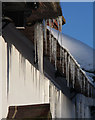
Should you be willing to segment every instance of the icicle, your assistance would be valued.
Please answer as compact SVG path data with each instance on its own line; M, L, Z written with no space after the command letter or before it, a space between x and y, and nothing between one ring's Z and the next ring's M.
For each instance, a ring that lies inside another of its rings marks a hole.
M67 85L69 88L69 73L70 61L70 56L68 56L68 65L67 72L68 70L67 75Z
M81 92L83 92L83 81L82 72L81 75Z
M62 16L60 16L59 19L59 29L61 33L61 42L60 40L62 46ZM62 49L60 46L60 64L61 64L62 52L61 53Z
M91 97L93 97L93 89L91 85Z
M26 63L25 59L23 55L21 55L21 65L23 77L24 81L24 86L25 84L26 72Z
M83 79L84 85L84 89L83 87L85 93L85 76Z
M62 61L62 48L60 46L60 65Z
M19 78L20 76L21 72L20 68L21 70L21 54L19 52Z
M70 67L71 79L73 79L73 60L71 58L70 63ZM73 83L73 82L72 81L72 83Z
M74 88L75 82L75 63L73 61L73 83L72 81L73 85L73 89Z
M52 24L51 23L51 19L49 19L49 25L50 27L49 36L50 48L50 63L51 61L51 28Z
M82 91L82 78L80 70L78 68L78 79L81 89L81 93Z
M58 34L57 41L59 38L59 18L57 18L58 30Z
M79 78L80 76L80 82L81 92L82 94L82 73L80 72Z
M51 53L54 58L54 37L52 37L51 42L51 43L52 48Z
M53 36L51 40L51 44L52 48L51 46L52 49L51 50L52 58L55 62L56 56L56 43L54 42L56 42Z
M35 51L35 64L37 60L37 22L34 27L34 45L35 49L34 47Z
M55 60L55 40L53 36L52 38L51 42L52 40L51 44L52 48L51 53L52 51L52 57L54 58L51 58ZM54 18L53 20L53 25L54 23Z
M44 35L45 45L45 49L46 51L45 51L47 55L47 21L48 20L45 20L43 21L44 25Z
M65 58L64 60L65 56L64 49L62 49L62 70L64 74L64 66Z
M80 83L80 80L79 75L80 77L79 69L77 67L77 75L79 83Z
M70 66L71 78L72 80L73 74L73 61L71 57L70 62Z
M75 97L75 115L76 119L78 116L78 112L77 101L78 103L77 98L77 94Z
M10 61L9 63L10 59L9 48L9 44L7 42L7 98L8 100L9 92L9 80L10 74L9 76L10 70L10 66L9 68L10 64Z
M68 69L67 66L68 68L67 61L67 52L65 52L65 59L66 71L66 81L68 78Z
M39 70L42 74L43 72L43 33L42 24L41 23L37 23L37 27L36 25L37 29L37 46L38 60L38 64Z
M89 97L91 97L91 85L89 83Z
M74 89L75 81L75 64L73 60L71 58L70 60L70 67L71 73L72 85Z
M54 54L55 66L55 70L57 70L57 40L55 38L54 43Z
M86 84L88 84L87 88L88 86L88 98L89 96L89 83Z
M82 118L82 93L80 96L80 118Z
M78 81L80 85L81 88L81 83L80 74L80 70L81 69L77 68L77 73Z
M77 67L77 69L78 81L81 87L80 76L80 71Z

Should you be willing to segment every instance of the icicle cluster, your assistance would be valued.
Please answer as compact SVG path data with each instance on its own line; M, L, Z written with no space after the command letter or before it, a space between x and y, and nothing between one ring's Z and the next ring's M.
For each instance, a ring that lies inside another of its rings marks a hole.
M60 15L60 17L56 19L57 20L58 30L58 36L56 40L51 33L51 28L54 26L55 22L55 19L51 20L50 18L48 21L48 22L50 29L48 37L47 34L47 20L43 20L43 25L42 27L42 23L37 23L36 22L34 31L35 33L34 38L35 54L35 64L38 60L38 64L39 70L42 74L43 72L43 41L45 44L44 43L45 49L45 54L48 55L47 50L49 49L49 53L50 63L53 59L54 62L55 70L57 70L57 57L59 57L59 62L61 66L63 74L67 75L66 76L67 84L68 88L71 84L72 82L72 87L75 88L75 79L78 80L79 86L80 84L81 92L81 93L86 91L86 88L88 89L88 97L89 95L90 94L92 95L91 91L92 89L90 86L89 82L87 83L86 81L86 77L84 73L83 74L78 64L77 63L68 51L64 48L60 47L59 56L58 55L57 39L58 39L59 39L60 31L61 33L62 34L62 18ZM60 41L62 45L62 36L61 34L61 41ZM49 38L49 39L46 38L50 37ZM87 87L86 87L86 83L87 85ZM49 45L49 48L48 47ZM90 93L89 92L90 90Z
M52 37L51 30L52 25L54 25L54 18L53 20L49 19L49 25L50 29L49 34L49 46L50 50L49 48L50 54L50 63L53 58L54 60L55 70L57 70L57 40L53 38L55 37Z

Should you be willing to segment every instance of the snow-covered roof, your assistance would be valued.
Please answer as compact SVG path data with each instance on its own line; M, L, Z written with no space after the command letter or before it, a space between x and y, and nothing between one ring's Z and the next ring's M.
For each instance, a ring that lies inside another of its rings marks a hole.
M66 35L61 33L62 32L59 32L56 30L52 28L51 27L51 32L53 35L58 41L60 45L68 50L75 59L80 65L80 66L84 71L85 69L86 74L89 78L92 82L93 81L92 77L95 76L95 74L93 73L95 70L95 68L93 64L93 55L95 52L93 49L82 42L73 38L70 37ZM50 30L50 29L48 26L47 28Z

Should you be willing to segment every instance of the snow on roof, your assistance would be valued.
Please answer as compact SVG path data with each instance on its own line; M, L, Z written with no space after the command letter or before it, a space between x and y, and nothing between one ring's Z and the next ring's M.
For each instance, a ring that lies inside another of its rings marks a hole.
M79 65L80 63L80 67L86 72L86 74L91 81L93 81L92 77L95 76L95 74L93 73L95 70L94 66L93 65L93 52L95 52L93 49L80 41L75 39L63 34L52 28L51 27L51 32L53 35L58 41L60 45L67 49L68 49L68 50L78 63ZM50 28L48 25L47 28L48 29L50 30Z

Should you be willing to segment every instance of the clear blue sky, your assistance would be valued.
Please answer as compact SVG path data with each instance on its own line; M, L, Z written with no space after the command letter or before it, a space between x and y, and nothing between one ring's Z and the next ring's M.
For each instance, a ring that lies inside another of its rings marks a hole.
M61 2L60 4L62 9L63 15L64 16L66 20L66 24L63 27L63 28L62 32L72 37L85 43L91 47L93 47L93 3L91 2Z

